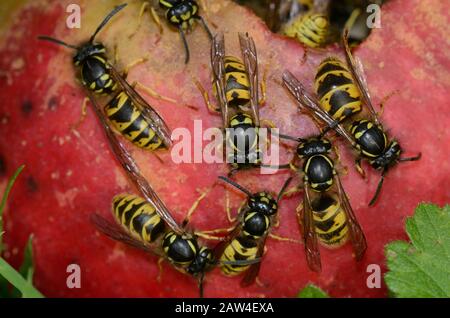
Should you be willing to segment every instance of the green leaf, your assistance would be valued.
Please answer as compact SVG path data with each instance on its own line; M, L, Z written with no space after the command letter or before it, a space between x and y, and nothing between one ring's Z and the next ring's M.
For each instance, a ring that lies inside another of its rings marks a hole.
M2 215L10 192L17 178L21 172L25 167L25 165L23 165L18 168L10 179L5 189L0 205L0 233L4 232L3 231L3 226ZM2 237L0 234L0 255L3 250Z
M389 272L385 274L385 281L391 293L396 297L417 297L428 298L435 297L446 298L450 297L450 206L446 206L442 209L435 205L429 204L420 204L416 210L414 216L407 219L406 224L406 230L411 242L397 241L388 244L386 248L387 262Z
M32 283L23 278L17 271L2 258L0 258L0 275L2 276L14 286L21 292L23 298L41 298L44 296L40 292L33 287Z
M316 286L312 284L308 284L298 295L298 298L329 298L329 297L323 290Z
M33 282L33 276L34 272L33 261L32 256L33 258L32 249L32 240L33 236L31 234L28 241L24 251L24 256L22 264L19 270L19 272L24 279L26 279L31 285ZM16 288L14 288L11 293L11 296L15 298L20 297L21 295L20 291Z

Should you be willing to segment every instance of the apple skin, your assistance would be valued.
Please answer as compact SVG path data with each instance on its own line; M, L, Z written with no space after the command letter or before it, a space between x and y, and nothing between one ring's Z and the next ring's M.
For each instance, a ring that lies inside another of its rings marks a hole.
M5 259L18 268L22 258L21 252L30 234L34 236L35 285L47 297L198 297L195 280L164 263L162 280L158 281L157 258L100 235L88 219L94 211L111 219L111 201L114 195L133 190L109 149L102 129L90 108L84 121L75 130L85 92L77 81L70 50L37 40L39 34L51 35L74 44L87 40L97 25L118 1L39 1L1 2L7 13L0 26L0 167L2 190L7 179L20 164L27 164L10 195L5 214ZM353 167L353 152L342 140L336 140L342 163L349 171L342 179L358 219L367 237L368 247L365 257L358 263L353 258L350 244L334 250L321 248L323 270L319 275L308 270L302 245L275 241L269 238L259 277L262 284L244 288L239 287L240 278L226 278L217 269L207 275L205 293L206 297L292 297L308 283L314 283L334 297L387 297L386 285L372 289L366 286L368 264L377 264L386 272L384 246L392 240L407 239L404 229L405 220L420 202L433 202L441 205L450 202L450 166L449 162L450 118L448 113L450 82L449 46L445 29L449 19L449 3L436 0L394 0L382 8L382 28L374 30L371 35L355 52L364 64L373 101L378 104L384 96L398 90L388 101L381 119L390 134L398 139L407 156L422 152L421 161L398 165L389 172L378 203L373 208L366 207L379 180L379 173L366 166L367 178L362 180ZM142 94L163 117L171 128L186 127L193 133L193 120L202 120L203 129L221 126L221 117L208 113L192 78L199 80L211 93L209 58L210 45L205 31L199 26L187 37L191 51L191 62L184 66L184 52L177 32L165 25L162 38L154 22L146 14L137 33L130 37L136 28L140 3L134 1L113 19L97 38L108 47L112 59L115 44L119 54L118 69L145 55L149 60L130 70L129 81L138 81L175 100L171 103ZM314 124L306 115L300 114L294 101L280 84L283 70L288 69L310 87L315 69L323 58L332 54L343 58L342 50L335 45L319 52L309 52L306 63L302 64L303 48L294 41L270 33L260 19L244 8L224 0L209 2L208 21L213 32L225 32L227 53L239 54L237 31L248 31L256 42L261 74L267 69L267 103L261 110L261 118L272 120L286 135L307 136L316 132ZM224 164L174 164L168 151L158 153L164 164L150 153L139 150L124 141L135 157L145 175L177 219L181 221L200 191L209 188L218 176L228 173ZM195 229L204 230L229 226L224 209L224 186L216 186L201 204L191 223ZM239 172L237 181L253 191L267 189L276 193L290 172L259 176L256 170ZM283 200L280 206L280 227L273 231L279 235L299 239L300 235L294 211L303 196L299 194ZM80 3L82 10L82 29L66 29L66 8L69 3ZM66 285L68 264L78 264L81 269L81 289L69 289ZM230 196L234 211L245 197L232 190ZM286 153L281 159L287 161L293 154ZM298 175L294 182L302 182Z

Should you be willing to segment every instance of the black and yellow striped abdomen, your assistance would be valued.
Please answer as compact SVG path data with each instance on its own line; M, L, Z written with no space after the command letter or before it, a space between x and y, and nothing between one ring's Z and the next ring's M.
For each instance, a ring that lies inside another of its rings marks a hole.
M284 34L290 37L299 39L298 41L309 47L314 48L320 47L326 42L329 26L329 21L327 16L323 14L315 13L307 13L309 14L302 15L296 18L284 28Z
M351 74L345 64L336 58L326 58L320 65L315 77L315 88L322 108L325 111L336 120L341 121L361 111L361 96Z
M226 85L225 90L226 98L229 106L234 107L247 105L250 101L250 87L248 76L245 70L245 66L241 60L235 57L231 56L227 56L224 58L225 76Z
M313 216L316 232L319 239L324 245L331 247L337 247L345 243L348 237L348 228L346 214L341 205L336 195L331 195L325 194L312 203Z
M116 129L127 139L140 148L148 150L154 150L164 146L163 141L152 128L140 111L124 91L122 91L112 99L112 100L105 108L105 112L115 129Z
M113 211L116 219L133 237L146 243L151 243L163 233L165 229L165 224L156 211L155 208L142 198L132 194L121 194L113 197Z
M233 262L237 260L253 260L257 258L258 248L258 241L251 238L243 235L235 238L229 242L222 255L220 259L221 262ZM244 265L222 264L221 267L223 273L228 276L234 276L239 274L243 272L248 269L251 265Z

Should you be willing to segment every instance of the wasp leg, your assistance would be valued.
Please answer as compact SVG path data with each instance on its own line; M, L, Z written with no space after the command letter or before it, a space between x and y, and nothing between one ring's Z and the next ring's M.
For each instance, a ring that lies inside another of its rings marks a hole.
M136 66L140 64L144 63L149 59L145 57L142 58L136 59L136 60L131 62L126 66L122 72L122 75L125 80L130 70L131 69ZM117 46L117 44L115 44L114 47L114 65L117 65L118 61L120 60L118 51Z
M231 223L234 223L236 220L236 216L234 219L231 214L230 202L229 193L226 189L225 192L225 207L228 221Z
M287 196L288 197L298 193L302 191L302 187L299 185L293 187L292 188L287 190L286 190L283 195L283 196Z
M139 82L134 82L133 84L138 87L145 92L154 98L165 101L175 104L177 104L177 101L169 97L164 96L160 94L153 89Z
M276 128L276 125L270 120L266 119L262 119L261 122L261 124L265 126L274 129L272 128Z
M381 117L384 111L384 106L391 97L397 94L399 94L399 90L395 90L393 91L384 97L383 98L380 102L380 106L379 104L380 109L378 113L377 111L377 116L380 117Z
M222 237L221 237L210 235L204 231L196 231L194 234L197 236L207 240L211 240L222 241L225 239Z
M226 233L224 234L231 232L234 228L234 226L227 228L222 228L211 230L206 230L201 232L201 233L206 234L217 234Z
M157 264L158 266L159 272L157 278L157 282L160 283L162 279L163 270L163 266L162 264L164 260L163 256L162 258L161 256L158 260Z
M333 149L335 154L336 154L336 163L339 163L341 168L342 168L342 173L343 175L347 175L348 174L348 170L347 166L343 166L341 163L341 157L339 149L337 146L333 145Z
M365 179L366 175L365 170L362 168L361 163L361 159L359 158L355 160L355 166L357 171L359 172L363 179Z
M261 94L261 98L258 102L258 103L260 106L260 107L265 105L266 103L267 84L267 77L268 69L268 65L266 65L263 73L263 77L261 82L260 84Z
M193 80L195 84L200 92L204 100L204 102L208 110L213 113L219 113L221 112L220 108L212 104L210 100L208 92L206 90L197 79L193 78Z
M192 216L195 213L198 206L203 199L207 196L214 186L210 187L207 190L203 191L198 191L200 192L200 196L195 200L188 212L183 222L183 227L184 227L189 223Z
M262 280L258 279L260 278L258 277L255 278L255 283L260 287L266 287L266 285L260 281Z
M128 36L129 40L130 39L137 33L141 26L142 22L142 17L144 14L147 8L150 4L149 2L145 1L141 5L138 18L138 22L135 31Z
M72 127L73 130L79 129L78 128L82 123L85 119L87 115L87 103L89 102L89 98L87 97L85 97L82 103L81 108L81 114L78 120Z
M302 242L301 240L291 239L293 238L288 238L280 236L270 233L269 236L271 238L278 241L289 242L299 244L303 243Z
M185 34L181 26L177 29L179 29L180 36L182 40L185 50L185 55L186 53L185 60L185 64L188 64L190 58L190 54L188 44L186 39Z
M162 24L159 18L159 16L156 10L152 5L150 9L151 15L152 17L156 24L157 24L159 31L160 34L163 34L163 29Z
M298 223L300 227L300 230L302 234L303 236L305 232L304 233L303 218L304 205L303 201L301 202L300 202L295 211L296 213Z

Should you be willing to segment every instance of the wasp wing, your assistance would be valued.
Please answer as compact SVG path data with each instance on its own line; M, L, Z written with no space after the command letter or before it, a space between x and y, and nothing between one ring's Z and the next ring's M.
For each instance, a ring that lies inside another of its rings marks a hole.
M151 129L155 131L157 135L161 138L166 148L170 148L172 144L171 136L171 132L164 120L162 118L140 95L123 77L111 64L109 64L111 76L119 85L126 93L131 99L146 120L149 124Z
M283 74L283 81L286 86L291 93L298 102L301 109L305 109L315 117L325 123L328 127L333 129L340 135L348 141L352 146L357 145L352 135L348 133L346 129L338 122L333 119L330 115L321 108L319 102L312 96L308 94L304 86L297 80L293 74L286 70Z
M309 186L307 182L305 182L304 187L304 195L303 214L301 218L299 215L299 220L302 220L302 225L304 242L305 246L305 251L308 265L310 269L316 272L321 272L321 261L319 247L315 227L313 216L309 191Z
M338 193L340 200L347 218L347 224L349 228L350 237L353 247L355 255L356 260L360 260L364 255L367 248L367 244L366 239L361 227L358 222L343 187L339 176L336 174Z
M345 50L347 62L351 72L367 106L371 115L376 123L380 124L377 114L373 106L365 76L363 67L361 61L357 58L353 57L351 50L348 43L348 28L343 33L343 37L342 39Z
M106 120L97 102L90 91L88 93L91 103L91 104L106 133L110 146L115 156L137 189L148 202L155 207L158 214L167 224L173 231L179 234L183 234L184 231L173 218L170 212L144 177L141 172L135 161L129 152L118 139L116 135Z
M251 107L255 124L258 128L260 124L259 115L259 105L258 98L259 100L258 87L258 65L256 47L253 39L247 34L239 33L239 38L240 46L242 51L244 63L246 71L249 78L250 100Z
M163 254L159 253L154 249L140 241L134 238L129 234L122 229L118 224L111 222L107 220L103 217L96 213L91 215L90 220L95 226L101 232L112 239L126 244L133 247L158 256L163 256Z
M255 281L259 273L261 264L260 260L259 262L252 264L249 269L248 268L241 282L241 287L246 287L252 285ZM265 244L268 234L265 235L259 239L258 246L257 254L255 259L257 259L261 260L263 255L264 251Z
M225 70L224 61L225 53L224 34L217 34L213 39L212 43L211 52L211 63L213 74L213 85L215 86L217 98L219 103L222 115L223 126L224 128L228 127L229 123L228 108L228 104L225 91L226 86L225 75Z

